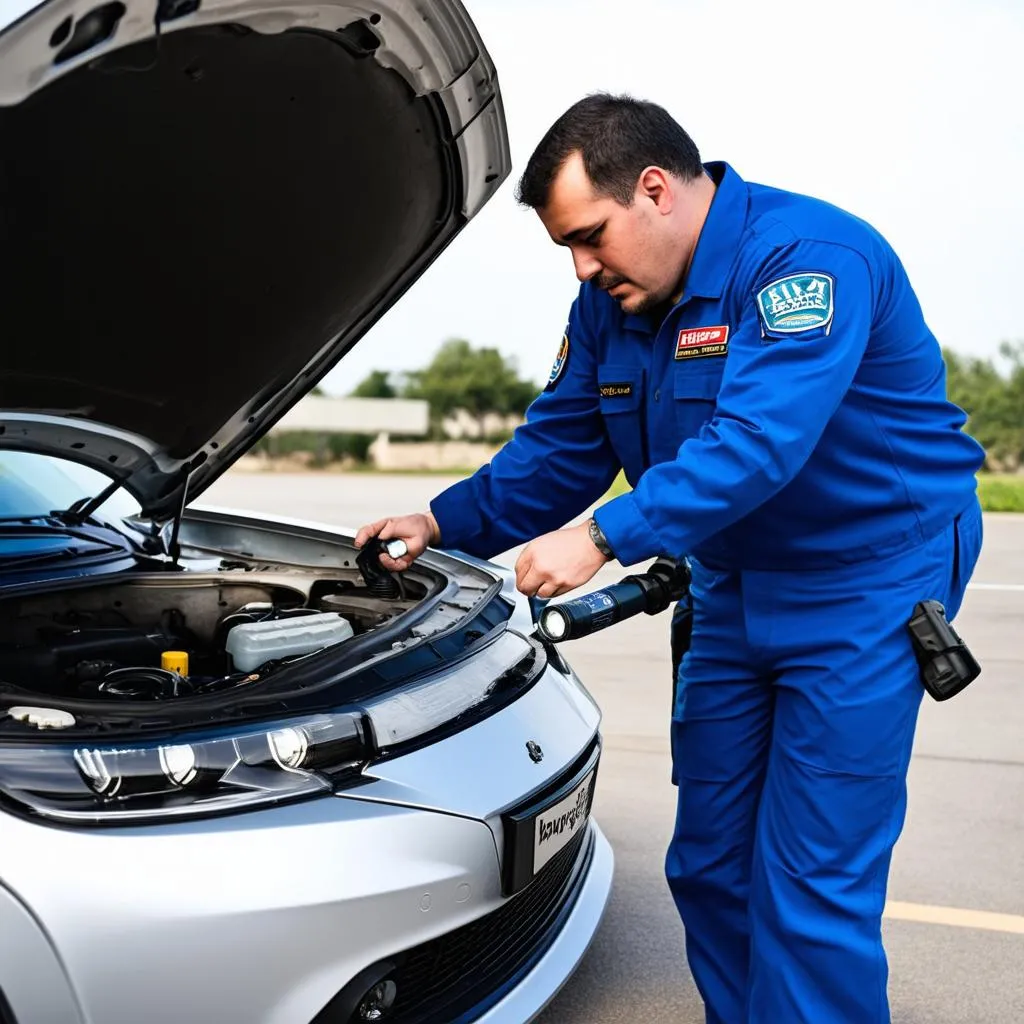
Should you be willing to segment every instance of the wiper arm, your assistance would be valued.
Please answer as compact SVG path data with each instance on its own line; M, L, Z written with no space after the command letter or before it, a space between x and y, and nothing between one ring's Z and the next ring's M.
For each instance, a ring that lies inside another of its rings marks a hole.
M121 554L130 557L133 553L124 547L95 536L90 533L61 526L17 526L5 525L1 535L4 539L19 538L62 539L85 542L83 546L76 546L72 543L43 549L6 552L0 549L0 567L15 569L69 559L88 561L97 557Z
M0 569L14 571L55 562L74 560L88 563L96 559L105 557L109 559L116 554L127 559L133 557L132 552L114 547L104 547L87 551L71 548L58 549L42 554L18 556L0 556Z
M134 557L135 553L127 538L110 528L98 526L71 527L53 522L27 523L3 522L0 526L0 567L15 568L32 564L39 564L72 557L85 560L117 553L129 557ZM31 541L33 537L44 543L42 550L5 551L3 541L26 540ZM69 544L56 546L54 542L59 538L68 540Z

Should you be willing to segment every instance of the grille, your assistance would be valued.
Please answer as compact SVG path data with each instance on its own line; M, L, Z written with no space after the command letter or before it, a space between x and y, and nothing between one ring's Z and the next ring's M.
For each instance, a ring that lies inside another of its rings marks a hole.
M552 941L560 923L572 907L592 854L592 833L586 828L555 856L526 888L487 916L408 951L393 977L397 985L397 999L387 1019L388 1024L447 1024L474 1020L503 995Z

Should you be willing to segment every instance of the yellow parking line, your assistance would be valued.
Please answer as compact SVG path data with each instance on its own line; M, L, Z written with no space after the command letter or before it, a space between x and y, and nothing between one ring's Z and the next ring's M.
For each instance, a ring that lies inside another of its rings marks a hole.
M960 927L1024 935L1024 916L1000 913L896 901L889 901L885 908L885 917L889 919L955 927Z

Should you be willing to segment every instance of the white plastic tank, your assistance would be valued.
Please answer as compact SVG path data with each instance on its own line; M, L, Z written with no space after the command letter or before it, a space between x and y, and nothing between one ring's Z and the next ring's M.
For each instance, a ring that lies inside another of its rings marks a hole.
M237 671L250 672L269 661L306 654L340 643L353 637L355 633L350 622L336 613L326 612L236 625L229 631L225 647Z

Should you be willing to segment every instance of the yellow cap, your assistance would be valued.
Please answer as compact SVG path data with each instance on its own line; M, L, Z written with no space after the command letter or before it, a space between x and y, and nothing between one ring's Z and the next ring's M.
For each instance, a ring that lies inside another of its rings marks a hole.
M184 677L188 675L188 656L187 652L177 651L164 651L161 656L161 666L163 670L174 672Z

